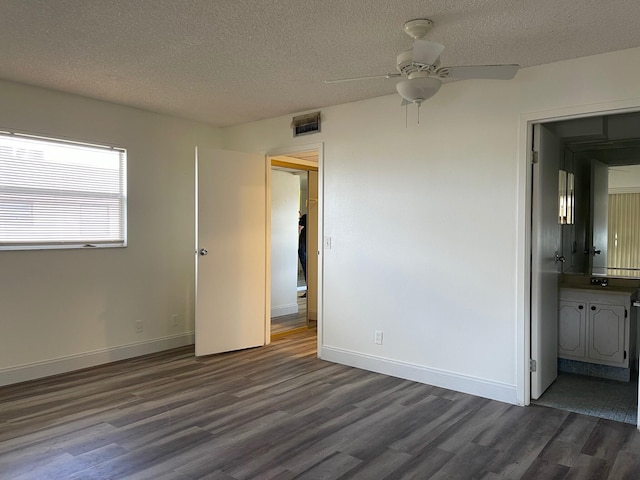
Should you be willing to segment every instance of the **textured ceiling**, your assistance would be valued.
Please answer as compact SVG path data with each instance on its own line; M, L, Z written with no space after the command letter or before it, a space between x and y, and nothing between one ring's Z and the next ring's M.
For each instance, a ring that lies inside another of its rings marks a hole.
M394 93L395 81L382 79L327 85L322 80L394 72L396 55L411 46L411 40L403 31L402 24L411 18L431 18L436 24L426 38L447 46L441 57L443 65L517 63L525 67L640 46L640 2L636 0L431 0L304 0L0 0L0 78L20 82L225 126Z

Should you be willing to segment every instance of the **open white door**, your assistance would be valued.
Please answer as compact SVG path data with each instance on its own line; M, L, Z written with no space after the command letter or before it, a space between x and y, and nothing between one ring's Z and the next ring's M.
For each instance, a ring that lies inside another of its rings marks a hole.
M265 345L266 299L266 158L260 155L200 148L196 150L197 199L196 210L196 304L195 327L195 354L199 356Z
M559 169L562 152L562 142L543 125L538 124L534 126L534 149L538 154L538 162L533 165L532 218L531 311L531 356L535 366L531 374L531 399L538 399L557 377L558 295L559 267L558 257L561 253L561 232L558 220L559 210L558 196L559 192Z

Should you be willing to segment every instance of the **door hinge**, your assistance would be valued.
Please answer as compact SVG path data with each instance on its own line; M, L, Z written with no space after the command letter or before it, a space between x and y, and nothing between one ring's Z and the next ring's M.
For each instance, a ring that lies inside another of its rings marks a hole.
M628 312L626 308L625 309L624 318L626 319L628 315Z
M533 164L537 164L539 160L539 152L534 150L534 151L531 152L531 163Z
M529 362L529 366L530 372L536 372L537 370L537 364L536 360L532 359L530 359Z
M623 360L626 360L627 356L627 352L625 349L624 353Z

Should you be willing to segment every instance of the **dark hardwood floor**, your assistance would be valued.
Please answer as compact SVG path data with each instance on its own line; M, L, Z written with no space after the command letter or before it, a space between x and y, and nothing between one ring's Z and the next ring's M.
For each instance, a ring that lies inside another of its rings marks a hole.
M298 313L275 317L271 317L271 335L276 336L299 329L307 327L307 301L306 297L301 297L301 293L299 293L297 298L298 308Z
M539 406L519 407L326 362L316 358L314 332L285 337L266 347L197 359L190 347L42 380L0 388L0 478L4 480L43 479L88 480L92 479L219 480L248 479L491 479L640 479L640 434L630 425Z

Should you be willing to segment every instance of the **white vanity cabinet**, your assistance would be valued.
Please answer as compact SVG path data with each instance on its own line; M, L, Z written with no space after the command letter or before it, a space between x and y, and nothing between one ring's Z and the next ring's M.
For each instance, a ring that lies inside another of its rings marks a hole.
M558 357L567 359L625 368L629 368L629 358L635 358L636 338L636 320L631 318L631 305L636 293L633 289L602 290L598 289L561 288L559 298L558 335Z
M630 337L625 332L629 332L629 318L630 306L595 303L590 303L588 313L587 351L589 360L593 362L628 367L629 363Z
M558 356L562 358L567 358L585 361L586 357L587 317L587 306L586 302L568 300L564 300L560 297L559 304L558 327Z

